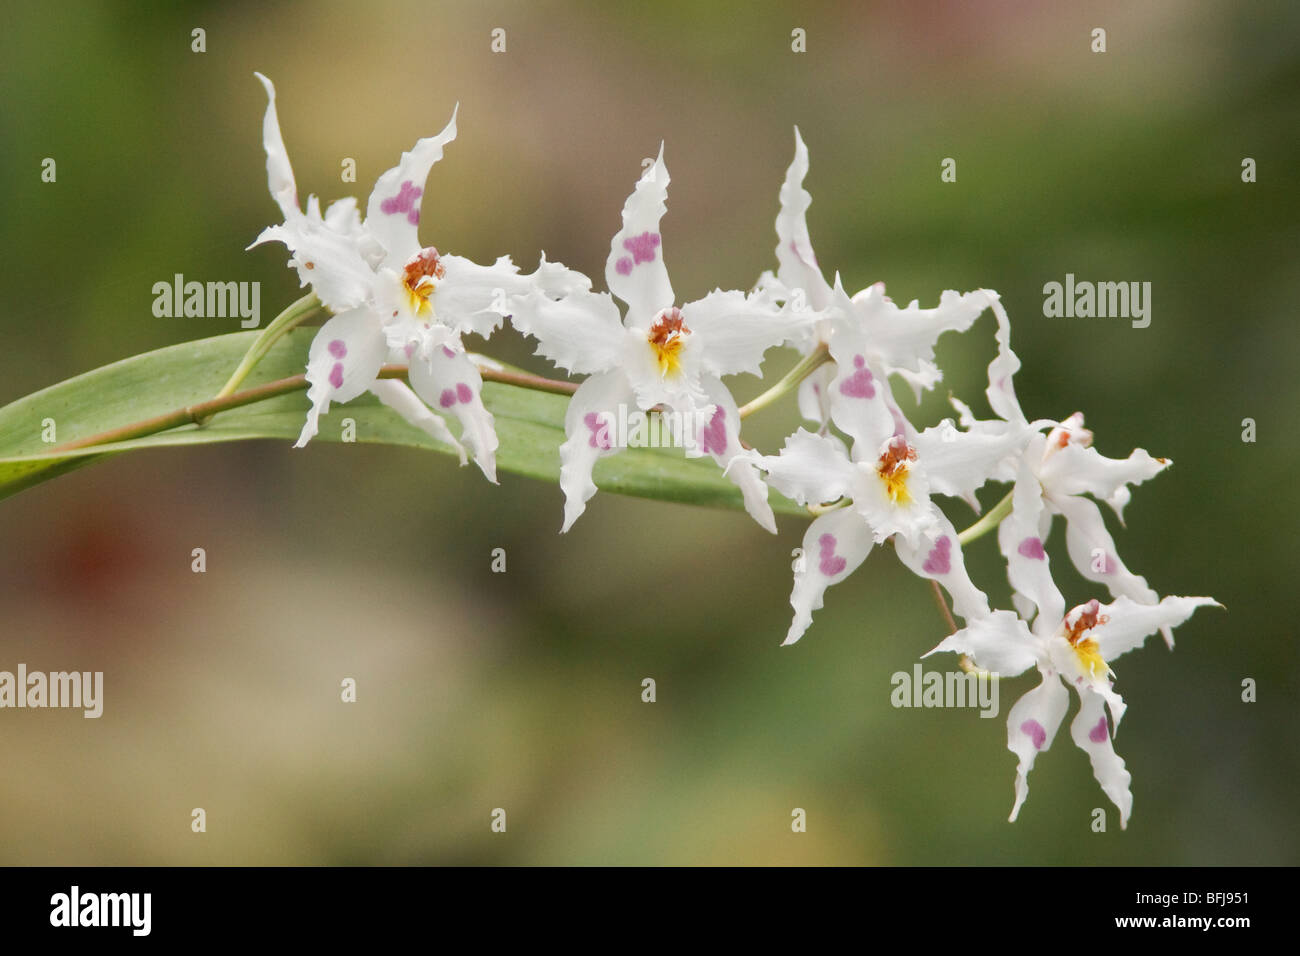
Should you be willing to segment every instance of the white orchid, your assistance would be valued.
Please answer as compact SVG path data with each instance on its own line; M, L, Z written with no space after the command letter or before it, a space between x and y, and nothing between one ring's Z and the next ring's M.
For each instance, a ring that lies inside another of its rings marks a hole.
M775 533L774 518L762 479L749 461L735 460L742 450L738 408L721 376L744 372L761 375L760 364L767 349L798 339L816 315L778 307L767 295L715 290L702 298L677 307L663 255L660 221L665 212L669 179L661 148L659 156L646 170L622 210L622 229L614 235L605 270L609 293L583 292L556 302L537 290L512 301L514 327L538 339L538 352L570 372L589 375L574 394L566 415L560 483L566 499L562 531L569 530L597 489L591 474L597 459L618 453L613 419L620 406L648 410L659 406L674 413L673 420L691 432L682 443L690 455L710 454L742 491L747 510L763 528ZM627 303L622 319L610 293Z
M837 318L829 312L811 328L800 344L805 354L833 340L834 335L853 335L857 340L855 351L886 377L896 376L909 384L918 398L922 390L932 389L943 377L935 361L935 344L944 331L965 332L988 304L983 294L944 291L936 308L921 309L915 300L901 309L886 295L884 282L876 282L846 300ZM805 216L812 198L802 185L809 168L808 151L796 126L795 133L795 155L780 191L780 210L776 219L778 271L763 273L757 286L780 301L804 302L813 310L824 310L837 299L836 285L828 282L822 272L813 249ZM799 407L803 417L824 427L829 419L835 366L818 367L799 387Z
M843 326L829 340L836 371L828 383L828 412L835 425L854 442L850 450L834 435L797 431L777 456L748 455L767 474L770 485L800 503L814 505L844 499L848 506L828 511L812 521L803 540L804 566L797 572L791 602L795 616L784 643L793 643L808 629L812 612L822 606L825 588L842 580L864 561L873 544L893 538L900 558L917 574L938 581L952 596L956 613L968 620L990 613L986 597L968 578L955 528L931 499L931 493L955 496L977 504L973 493L999 471L1004 460L1015 456L1033 433L1031 426L998 434L960 433L947 424L917 431L902 413L887 386L884 372L865 351L862 332ZM844 295L837 282L829 310L844 310ZM979 292L984 302L996 300L993 293Z
M480 372L460 341L466 331L488 336L500 325L508 297L536 289L549 296L589 289L588 279L544 258L534 275L520 275L508 256L487 267L420 243L418 232L424 188L431 167L442 158L444 146L456 137L455 113L441 133L421 140L374 183L363 221L354 197L333 202L322 216L317 196L310 196L304 213L278 122L274 87L268 79L257 73L269 96L263 129L270 192L284 214L284 223L266 228L253 245L278 240L292 251L290 263L334 316L323 324L310 347L307 369L311 407L296 446L302 447L317 433L319 420L333 402L346 402L369 390L414 425L457 449L465 463L465 451L448 428L441 414L454 413L462 427L462 437L486 476L495 482L496 437L492 415L482 404ZM377 377L385 361L409 363L410 388L399 381Z
M981 435L990 440L1029 429L1035 433L1023 446L1021 458L1004 460L994 477L1017 482L1012 506L1021 511L1032 506L1034 522L1027 525L1024 514L1015 522L1004 522L999 530L999 544L1010 565L1026 560L1041 560L1055 514L1066 518L1066 549L1076 569L1085 579L1106 586L1113 597L1125 596L1141 604L1156 604L1160 598L1143 577L1132 573L1121 560L1097 504L1083 495L1089 494L1108 504L1122 521L1124 508L1131 498L1129 486L1143 482L1167 468L1172 462L1136 448L1126 459L1107 458L1091 447L1093 434L1083 427L1083 415L1079 411L1054 425L1046 437L1036 431L1041 422L1027 423L1014 389L1014 376L1021 364L1010 346L1010 322L1000 302L991 303L998 323L998 353L989 365L986 395L999 420L978 421L967 406L953 399L962 425L971 435ZM1017 588L1014 598L1022 614L1027 612L1029 596ZM1172 630L1161 630L1169 647L1173 646Z
M1090 758L1096 779L1120 812L1121 828L1126 827L1132 808L1129 772L1111 744L1126 707L1112 687L1111 661L1142 644L1151 633L1167 631L1187 620L1198 607L1218 604L1212 597L1167 597L1158 603L1141 603L1122 596L1108 605L1092 600L1065 613L1065 601L1051 577L1046 556L1019 554L1009 566L1012 585L1036 607L1031 630L1020 616L1003 609L973 620L929 652L951 651L970 655L980 667L1006 678L1037 666L1043 681L1018 700L1008 715L1008 748L1019 757L1011 821L1015 821L1028 793L1027 778L1038 753L1049 748L1069 706L1066 685L1074 687L1080 699L1080 710L1071 725L1071 738ZM1035 532L1043 505L1028 482L1016 483L1016 510L1001 525L1022 540Z

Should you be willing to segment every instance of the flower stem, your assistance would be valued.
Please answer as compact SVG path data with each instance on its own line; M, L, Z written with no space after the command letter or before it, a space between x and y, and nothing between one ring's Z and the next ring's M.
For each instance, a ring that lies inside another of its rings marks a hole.
M770 388L739 409L739 417L743 419L773 403L796 387L816 369L831 360L826 343L822 343L806 356L781 379Z
M935 601L945 621L949 635L956 633L958 629L957 625L937 580L929 579ZM959 660L959 665L963 672L977 674L986 676L988 672L982 670L976 666L969 656L962 654Z
M311 292L290 305L265 327L254 341L229 379L214 398L220 399L232 395L274 344L290 330L300 324L320 308L321 304L315 293ZM196 423L204 424L207 419L201 419Z
M998 503L976 522L958 534L958 543L963 546L995 529L1012 510L1014 487Z
M277 380L238 392L233 392L147 419L58 445L52 451L59 452L131 440L189 424L202 424L216 414L304 389L309 385L304 374ZM573 383L552 380L526 373L495 370L484 368L479 371L484 380L548 393L571 395L578 387ZM384 365L377 376L387 379L407 377L408 367L401 365Z

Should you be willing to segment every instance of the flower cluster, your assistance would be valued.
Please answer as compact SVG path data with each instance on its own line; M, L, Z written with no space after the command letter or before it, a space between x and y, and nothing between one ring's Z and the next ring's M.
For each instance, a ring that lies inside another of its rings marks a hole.
M1079 412L1062 419L1028 419L1012 384L1021 362L1011 349L1009 320L996 292L944 292L935 308L896 305L879 282L851 296L817 264L806 221L808 152L797 130L795 156L780 190L775 271L763 272L751 291L719 290L679 305L667 270L661 226L670 182L661 147L627 199L605 266L605 292L593 291L590 279L542 256L536 271L523 275L507 256L487 266L420 244L418 229L426 178L456 133L455 116L439 135L421 140L375 183L363 219L354 199L340 200L323 212L313 195L302 210L278 124L273 85L259 74L270 98L263 127L270 189L285 218L257 239L285 243L293 267L333 314L316 335L307 360L310 409L297 445L308 442L331 405L370 391L412 424L471 457L494 482L496 439L492 415L482 402L480 369L461 341L467 331L487 337L508 317L516 330L536 340L537 352L571 374L586 376L570 400L559 452L566 532L596 492L592 469L599 459L619 453L612 418L622 407L663 414L664 427L692 430L681 442L688 456L710 456L741 491L747 511L763 529L776 533L769 487L815 514L804 536L790 601L794 612L784 643L802 638L829 587L846 579L876 546L890 545L907 568L946 590L963 625L932 650L966 654L980 670L1007 677L1037 667L1043 681L1012 706L1007 746L1018 758L1013 821L1027 795L1027 776L1037 754L1051 745L1074 687L1080 703L1070 732L1126 826L1132 803L1127 770L1111 744L1124 710L1109 662L1159 631L1172 648L1172 629L1212 598L1162 597L1120 560L1096 501L1105 502L1121 518L1131 490L1171 464L1140 449L1119 460L1097 453ZM994 418L982 419L954 398L957 417L920 429L903 413L892 388L900 382L918 397L943 380L934 349L944 332L966 333L986 309L995 316L997 353L988 367L987 401ZM723 378L742 372L760 376L767 351L786 345L804 356L792 373L745 409L752 411L797 385L799 409L806 421L776 454L764 454L741 441L742 413ZM966 571L962 545L995 526L1016 610L995 609ZM1083 579L1107 589L1111 603L1092 598L1069 609L1050 572L1047 544L1056 516L1064 519L1066 552ZM1002 502L964 534L957 531L935 498L960 497L979 513L976 492L989 482L1012 485ZM379 375L385 362L407 364L409 385ZM448 425L448 412L459 421L459 439Z

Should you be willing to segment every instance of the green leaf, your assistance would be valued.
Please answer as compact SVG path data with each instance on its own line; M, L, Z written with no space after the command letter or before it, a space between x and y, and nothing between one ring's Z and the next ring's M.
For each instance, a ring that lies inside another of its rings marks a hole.
M286 455L300 432L308 404L303 390L220 413L204 426L186 425L152 435L89 448L56 452L43 440L44 422L53 420L57 444L74 441L205 401L217 393L258 333L241 332L186 343L135 356L59 383L0 408L0 499L89 463L134 450L257 439L284 441ZM601 491L715 507L744 508L740 493L709 458L687 460L679 449L635 449L598 461L594 477ZM494 414L500 443L497 460L498 469L558 484L564 414L569 398L488 381L482 390L485 403ZM334 405L314 441L340 442L342 418L356 420L356 441L421 448L453 457L453 451L406 422L368 394L343 406ZM263 358L244 388L302 373L314 329L298 329L281 339ZM773 492L771 504L781 514L807 515L803 509Z

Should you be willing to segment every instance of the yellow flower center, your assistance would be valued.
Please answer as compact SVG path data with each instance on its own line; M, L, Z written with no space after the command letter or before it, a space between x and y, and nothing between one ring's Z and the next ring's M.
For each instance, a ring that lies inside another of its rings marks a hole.
M913 500L906 485L909 472L908 462L917 460L917 453L902 436L895 435L889 442L877 465L877 472L885 486L886 494L892 504L905 505Z
M691 331L684 325L682 314L679 309L674 307L664 311L651 328L648 335L648 341L654 351L661 378L677 374L680 370L681 360L680 356L686 337Z
M1096 627L1107 622L1108 618L1099 614L1100 603L1095 599L1078 608L1079 614L1071 624L1067 617L1065 636L1075 653L1085 672L1095 679L1101 678L1109 673L1110 669L1100 652L1098 643L1085 635Z
M407 297L408 308L417 316L430 316L433 312L431 298L437 283L445 274L445 269L435 248L429 247L422 250L407 263L403 271L402 281Z

